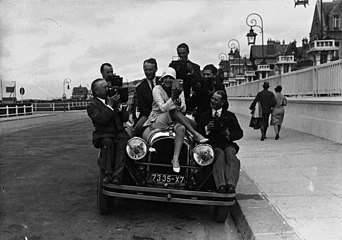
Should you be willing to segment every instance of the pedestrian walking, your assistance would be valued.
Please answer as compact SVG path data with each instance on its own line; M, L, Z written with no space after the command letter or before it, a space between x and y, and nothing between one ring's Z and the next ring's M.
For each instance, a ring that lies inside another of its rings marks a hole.
M275 96L276 104L273 109L272 111L271 120L271 126L274 126L275 134L276 134L275 139L276 140L280 139L279 138L279 134L284 117L285 112L283 107L287 105L287 100L285 96L281 93L282 89L282 87L283 86L279 85L275 88Z
M269 82L264 82L263 87L264 89L258 93L254 100L249 108L251 110L255 109L255 106L257 102L261 102L260 103L262 110L262 118L260 123L261 137L261 141L265 141L263 140L266 139L266 135L267 129L269 125L268 120L269 122L269 117L271 113L273 108L276 104L275 96L272 92L268 90L269 86Z

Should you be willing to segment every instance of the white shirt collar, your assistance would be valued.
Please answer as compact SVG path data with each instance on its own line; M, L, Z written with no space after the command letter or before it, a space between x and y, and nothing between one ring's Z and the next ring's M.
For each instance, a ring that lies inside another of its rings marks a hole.
M220 117L222 113L222 108L218 109L219 110L212 109L212 116L215 116L215 112L219 113L218 114L218 117Z
M106 99L102 99L98 97L96 98L98 99L105 105L106 105L105 100Z
M150 80L146 78L147 81L151 89L152 89L151 81L152 81L154 86L156 86L156 77L155 77L151 80Z

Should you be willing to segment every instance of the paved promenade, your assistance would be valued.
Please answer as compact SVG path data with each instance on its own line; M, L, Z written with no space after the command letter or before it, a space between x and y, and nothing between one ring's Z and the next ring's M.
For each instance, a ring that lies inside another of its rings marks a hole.
M266 141L260 141L260 131L248 128L249 118L241 115L237 115L244 132L244 138L238 142L241 148L238 155L241 162L242 172L237 190L239 194L238 201L240 208L234 211L240 230L245 237L259 239L294 239L317 240L342 240L342 145L334 142L288 129L282 129L280 133L280 139L276 141L273 126L268 129ZM238 215L239 210L242 217Z
M307 240L342 240L341 228L342 224L342 145L331 141L284 128L281 131L279 140L274 140L274 131L272 127L268 128L267 139L261 143L259 130L254 130L248 127L249 118L241 115L237 115L241 126L244 131L244 138L238 142L241 148L238 156L241 161L241 172L237 194L238 203L232 210L232 215L236 222L243 239L270 240L286 239ZM14 119L0 119L0 126L2 130L14 128L25 128L24 124ZM22 118L31 118L32 122L36 118L62 114L60 113L42 113ZM61 119L56 116L56 121Z

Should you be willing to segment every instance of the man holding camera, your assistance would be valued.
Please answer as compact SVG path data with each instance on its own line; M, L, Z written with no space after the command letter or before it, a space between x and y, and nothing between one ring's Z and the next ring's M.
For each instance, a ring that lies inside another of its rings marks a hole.
M190 102L189 104L190 99L191 89L197 79L198 81L201 77L200 66L195 63L191 62L188 58L189 52L189 47L186 43L182 43L178 45L177 50L177 54L179 58L180 59L176 61L172 61L169 65L169 67L173 67L176 71L176 75L177 79L182 79L183 81L184 96L185 98L187 109L190 109Z
M217 191L221 193L234 193L239 178L240 162L236 155L239 150L239 146L234 141L241 139L243 136L243 132L234 113L229 111L223 107L227 101L227 94L222 90L216 90L210 100L210 110L203 113L199 118L198 125L199 132L203 134L209 139L209 143L213 146L215 154L215 162L213 168L213 175Z
M100 71L103 79L105 79L109 85L109 87L111 86L120 87L123 85L123 81L122 77L118 76L113 73L113 68L111 64L109 63L103 63L100 68Z
M109 85L105 79L100 78L92 81L91 89L94 97L92 102L88 105L87 110L88 115L91 119L95 129L93 132L93 145L97 148L101 148L101 156L98 160L98 164L105 172L105 176L102 182L107 183L120 184L121 182L125 164L125 147L129 138L128 134L125 130L123 123L128 120L128 112L123 109L120 102L120 96L117 92L113 96L107 92L109 92Z
M225 90L224 85L218 80L217 75L217 68L212 64L207 64L203 69L203 76L200 80L196 80L193 89L193 93L190 100L192 108L195 112L193 114L195 121L198 122L198 119L202 113L210 109L210 100L213 94L217 90ZM228 103L227 101L224 107L228 109Z

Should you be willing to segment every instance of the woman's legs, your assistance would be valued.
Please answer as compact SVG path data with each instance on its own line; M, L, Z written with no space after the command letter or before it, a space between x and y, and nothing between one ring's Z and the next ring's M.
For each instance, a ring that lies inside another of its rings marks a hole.
M185 134L185 128L184 126L180 124L176 124L174 128L176 135L174 139L174 152L172 161L171 161L173 165L173 171L178 173L180 170L179 160L178 160L181 150L182 147Z
M181 124L194 136L195 140L196 140L201 143L208 141L209 140L205 138L195 130L189 122L187 118L181 112L177 110L173 110L169 112L171 113L170 114L171 118Z
M274 127L275 132L276 134L275 139L278 140L279 138L280 125L279 124L275 124Z

